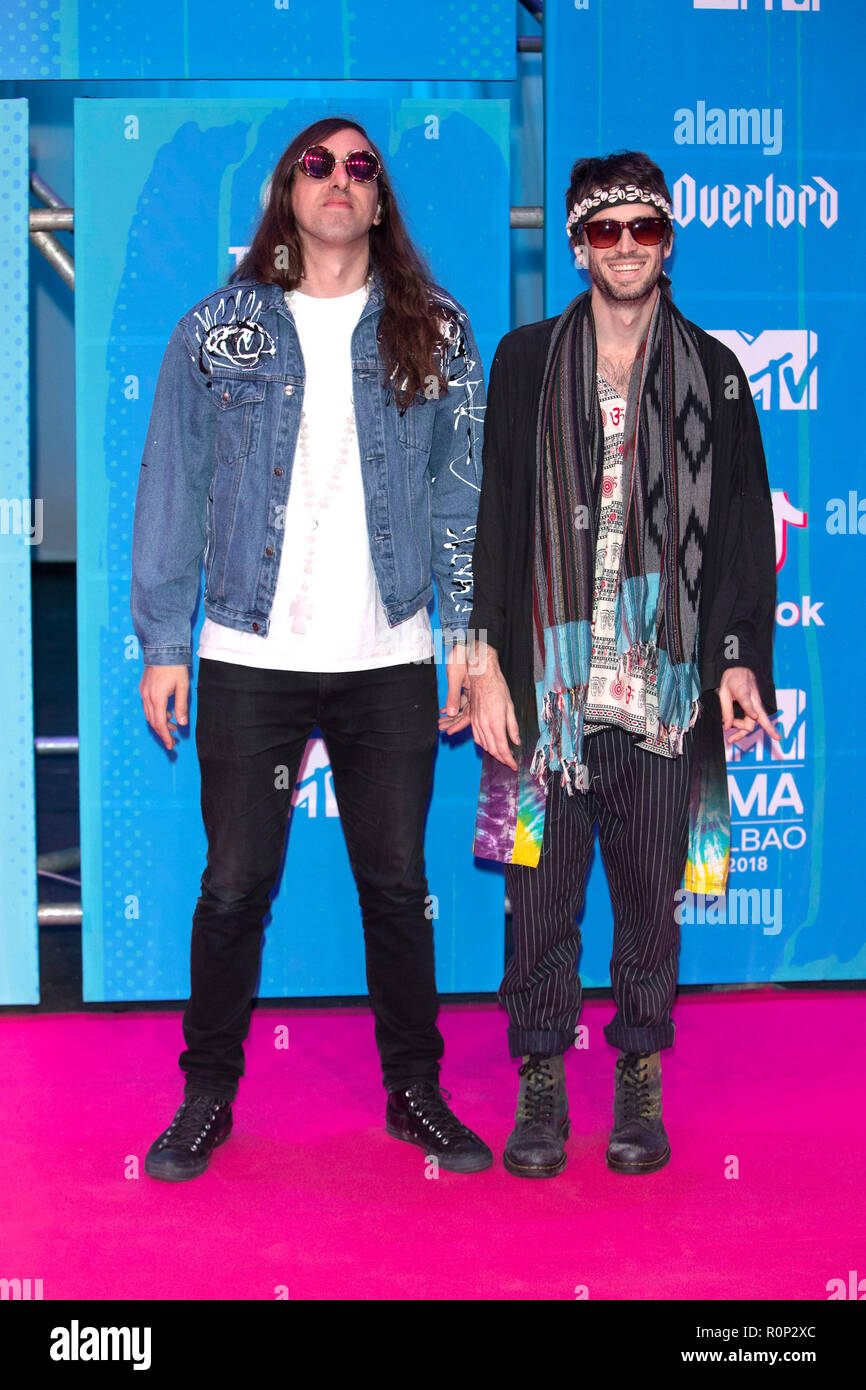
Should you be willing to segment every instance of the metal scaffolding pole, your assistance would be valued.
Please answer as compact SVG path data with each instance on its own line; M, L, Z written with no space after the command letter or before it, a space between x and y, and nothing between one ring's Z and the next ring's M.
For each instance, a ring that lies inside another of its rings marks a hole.
M31 171L30 188L34 195L47 205L45 209L31 209L29 214L30 240L70 288L74 290L75 277L73 257L54 234L55 230L74 230L74 212L39 175Z

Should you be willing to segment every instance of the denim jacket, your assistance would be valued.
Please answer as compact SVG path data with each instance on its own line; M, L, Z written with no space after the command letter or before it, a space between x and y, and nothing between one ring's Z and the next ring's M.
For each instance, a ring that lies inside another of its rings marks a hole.
M191 665L191 627L203 555L205 615L225 626L266 636L280 562L283 530L304 393L304 364L294 320L279 286L246 278L214 292L187 312L173 330L159 373L140 470L133 530L131 610L146 665ZM485 391L478 351L465 310L441 290L435 292L446 325L443 375L449 383L447 392L437 391L435 375L407 409L398 409L391 389L384 386L376 332L385 303L381 283L374 276L369 297L351 337L353 392L371 558L389 626L408 619L431 600L436 579L441 626L455 635L464 633L472 605L472 554L481 477L481 452Z

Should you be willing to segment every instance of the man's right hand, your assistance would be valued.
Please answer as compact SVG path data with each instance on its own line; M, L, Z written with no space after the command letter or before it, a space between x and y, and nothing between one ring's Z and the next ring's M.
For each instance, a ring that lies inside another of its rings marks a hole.
M187 725L189 714L189 672L186 666L158 666L146 666L139 687L144 711L147 721L170 752L174 749L177 725ZM178 723L174 723L169 712L168 705L173 696L174 702L173 714Z
M474 739L484 750L515 771L517 767L509 742L515 745L520 743L518 725L508 687L500 668L497 652L484 644L479 644L469 664L470 714Z

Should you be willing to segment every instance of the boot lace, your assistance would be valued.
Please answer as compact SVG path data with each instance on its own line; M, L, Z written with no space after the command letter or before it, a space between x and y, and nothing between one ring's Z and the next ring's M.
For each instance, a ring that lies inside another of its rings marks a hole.
M623 1122L655 1119L659 1111L648 1072L647 1058L639 1054L627 1054L617 1061L619 1073L618 1095Z
M409 1090L408 1097L409 1109L426 1129L438 1138L446 1142L464 1137L470 1132L450 1109L446 1102L452 1099L451 1093L431 1081L418 1083Z
M522 1089L517 1115L517 1119L531 1123L551 1124L553 1120L554 1098L556 1084L550 1065L550 1059L531 1055L521 1066L518 1073L521 1078L526 1077L528 1083Z
M219 1111L225 1106L226 1102L219 1102L207 1097L190 1097L184 1101L166 1132L162 1147L185 1148L195 1151L211 1128Z

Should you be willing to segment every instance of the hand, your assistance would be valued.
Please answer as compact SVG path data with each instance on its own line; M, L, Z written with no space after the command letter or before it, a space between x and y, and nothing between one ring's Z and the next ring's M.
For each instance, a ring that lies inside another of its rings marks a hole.
M447 662L447 676L448 686L446 702L440 711L438 726L441 732L452 735L466 728L470 721L467 673L466 646L457 643L452 649Z
M725 670L718 691L722 715L723 728L730 742L737 742L747 734L752 732L757 724L775 741L781 741L781 734L771 723L762 705L755 676L748 667L732 667ZM732 704L736 701L742 707L744 718L735 718Z
M475 741L487 752L509 767L516 771L517 765L509 744L520 745L519 731L513 704L507 684L500 669L497 653L485 644L479 644L469 671L470 697L470 714Z
M164 744L168 751L173 751L175 743L174 735L177 731L177 725L188 725L189 687L189 674L187 666L157 666L145 666L143 677L139 686L144 711L147 721ZM174 713L177 723L173 722L168 709L168 701L174 696Z

